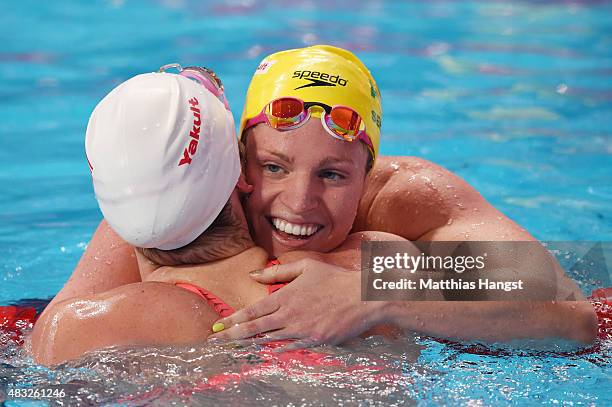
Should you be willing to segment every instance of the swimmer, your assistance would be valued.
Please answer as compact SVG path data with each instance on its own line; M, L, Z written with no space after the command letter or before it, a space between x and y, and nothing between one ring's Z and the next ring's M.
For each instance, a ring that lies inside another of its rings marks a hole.
M243 202L250 231L256 244L277 256L291 249L328 250L339 244L349 231L376 230L395 234L410 240L450 241L536 241L529 233L493 207L473 188L460 178L438 165L416 157L387 157L378 155L382 114L378 87L366 67L350 52L330 46L315 46L272 54L264 59L257 69L248 90L240 133L246 145L245 178L254 189ZM373 322L388 321L411 330L438 336L496 341L524 338L560 337L585 342L593 340L596 330L595 314L576 285L557 267L558 296L555 302L442 302L380 301L366 308L361 300L359 284L334 279L340 268L309 260L281 265L252 276L258 283L288 282L293 291L281 290L221 321L228 328L216 336L220 338L237 339L267 332L272 339L275 324L299 334L299 339L312 343L340 343L355 332L364 332ZM56 298L56 302L79 293L95 293L140 280L138 265L131 246L121 239L103 220L69 281ZM339 139L329 121L333 105L347 106L359 115L359 129L344 129L358 142L348 143ZM540 280L538 264L550 256L541 246L534 256L521 258L517 274L525 283ZM266 109L272 102L294 98L304 102L286 126ZM345 175L356 175L342 168L345 158L330 161L328 150L341 143L358 170L372 166L363 182ZM304 225L307 238L295 237L294 230L301 231ZM502 264L517 259L499 259Z
M410 240L452 241L536 241L529 233L494 208L473 188L457 176L435 164L416 157L378 157L381 118L379 89L367 68L350 52L327 46L315 46L276 53L264 58L254 74L247 93L239 134L246 145L246 180L256 191L243 203L252 235L256 242L273 254L279 254L297 246L277 228L278 217L290 221L318 223L321 207L332 200L295 166L303 160L304 151L320 147L311 140L315 135L329 133L326 120L314 120L303 114L291 118L294 123L277 125L269 120L269 108L272 101L294 98L309 102L303 106L340 105L352 107L363 120L356 137L367 135L371 142L366 150L374 164L360 193L360 200L354 217L352 207L343 202L344 213L330 211L321 236L300 247L323 251L337 243L332 236L335 228L350 227L353 232L368 230L386 231ZM580 291L542 246L534 245L534 252L527 256L493 256L488 260L499 262L500 276L516 273L526 283L554 292L550 298L559 302L524 302L481 301L477 302L381 301L374 313L364 313L359 293L339 282L320 287L316 282L329 279L339 268L306 260L299 264L281 264L273 274L269 269L254 277L258 282L286 282L302 295L290 296L287 291L277 293L220 321L230 328L216 336L223 339L237 339L268 332L273 328L268 321L274 318L301 335L300 339L313 343L339 343L346 339L345 333L367 329L368 323L386 321L410 330L438 336L493 341L504 341L517 338L538 338L559 337L585 342L593 341L596 331L596 318L593 310ZM319 304L331 311L321 312L312 324L313 316L304 312ZM353 303L350 312L334 312L335 306ZM553 278L540 264L554 262ZM355 67L365 75L361 81L350 75ZM267 113L267 121L262 118L262 112ZM556 287L551 287L551 280L556 280ZM275 178L267 173L275 170Z
M92 115L87 129L86 150L97 200L107 222L118 235L135 247L141 281L120 286L101 293L81 295L55 302L46 309L35 325L32 337L33 358L39 363L53 365L79 356L86 352L110 346L186 344L203 343L208 334L223 328L221 324L213 325L214 321L256 301L282 287L262 284L249 278L249 271L264 269L269 255L252 241L238 194L253 192L241 174L240 158L233 120L217 77L204 69L191 67L181 70L180 74L153 73L136 76L117 87L98 104ZM278 261L289 262L308 257L346 267L353 267L358 262L360 240L374 238L394 239L389 233L355 233L331 253L292 252L281 255ZM281 332L287 339L295 335L291 331Z

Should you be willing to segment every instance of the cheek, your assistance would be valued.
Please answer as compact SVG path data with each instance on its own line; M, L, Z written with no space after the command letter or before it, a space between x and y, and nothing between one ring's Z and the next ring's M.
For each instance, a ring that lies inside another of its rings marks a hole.
M247 182L253 186L253 190L248 199L244 200L244 206L247 218L249 222L258 220L269 211L277 194L275 191L275 185L268 182L259 169L252 169L247 168L246 172Z
M327 200L329 211L334 224L334 227L343 230L345 229L350 230L355 219L362 192L363 183L359 183L343 191L339 191L330 194Z

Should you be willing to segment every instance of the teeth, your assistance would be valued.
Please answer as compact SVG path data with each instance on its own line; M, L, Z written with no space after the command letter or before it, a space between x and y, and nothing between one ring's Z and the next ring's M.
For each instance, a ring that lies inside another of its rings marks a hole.
M301 226L295 225L293 225L292 231L286 233L290 233L296 235L301 235Z
M319 229L319 225L299 225L290 223L278 218L273 218L272 221L274 225L277 229L286 233L298 236L309 236L315 233Z

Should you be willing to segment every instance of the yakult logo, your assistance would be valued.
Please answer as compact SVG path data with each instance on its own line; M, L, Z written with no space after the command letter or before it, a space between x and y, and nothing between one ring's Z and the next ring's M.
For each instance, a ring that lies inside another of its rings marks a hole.
M194 97L187 101L191 105L190 109L193 113L194 118L192 130L190 131L189 135L191 139L188 146L183 150L183 156L180 160L178 166L191 163L194 155L197 151L200 134L201 118L199 106L199 102L197 98Z

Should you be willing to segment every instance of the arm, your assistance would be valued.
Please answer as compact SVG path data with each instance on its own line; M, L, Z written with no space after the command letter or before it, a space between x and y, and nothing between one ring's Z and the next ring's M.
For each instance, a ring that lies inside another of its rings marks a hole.
M433 241L465 241L496 242L538 242L528 232L489 204L476 190L460 178L443 168L430 162L412 157L382 157L370 177L370 181L359 209L355 225L355 230L376 230L396 234L410 240ZM531 251L527 257L518 247L512 255L497 259L489 258L489 262L497 260L499 268L512 266L518 273L517 277L534 284L541 284L542 280L556 279L557 287L556 300L581 300L585 297L577 286L565 273L553 257L539 243L528 246ZM522 259L521 264L516 261Z
M428 161L410 157L382 157L373 172L355 223L357 229L383 230L412 240L445 241L537 241L529 233L489 204L477 191L459 177ZM390 315L398 325L410 327L409 321L414 314L424 316L424 331L432 334L471 339L499 340L503 338L560 337L585 342L593 341L597 330L597 320L592 306L584 300L584 296L577 286L564 272L555 259L541 245L530 245L534 252L529 256L520 256L519 252L510 258L497 260L503 265L521 258L522 262L514 267L526 284L543 286L552 279L556 284L553 297L559 302L439 302L434 304L401 302L389 304ZM440 313L461 322L463 329L459 332L443 319L430 318ZM497 335L487 328L493 327Z
M209 337L219 340L246 338L265 332L269 341L292 338L301 340L300 345L325 343L338 344L381 324L391 324L407 330L421 332L432 336L499 342L530 338L536 339L561 338L587 343L593 340L597 332L596 320L589 302L495 301L478 302L458 301L361 301L361 273L350 272L341 268L309 259L264 270L254 276L259 282L270 284L277 282L292 281L289 285L262 300L218 321L230 328ZM267 326L284 327L273 332ZM314 315L317 323L312 323Z
M68 281L48 306L72 297L94 294L106 291L122 285L141 281L138 266L133 247L124 241L109 227L104 219L99 225L80 260Z
M408 330L422 332L429 335L468 340L477 340L489 342L504 342L519 339L535 339L562 338L582 343L591 343L597 335L597 320L590 302L541 302L496 301L478 302L439 301L406 302L387 302L382 304L383 309L378 313L383 317L380 322L388 322ZM414 315L420 315L419 320L415 319Z

